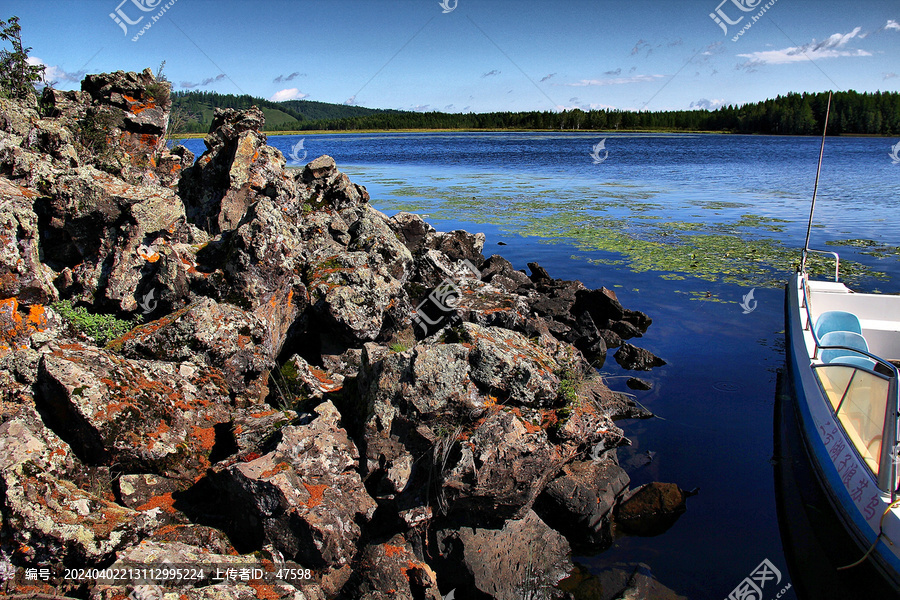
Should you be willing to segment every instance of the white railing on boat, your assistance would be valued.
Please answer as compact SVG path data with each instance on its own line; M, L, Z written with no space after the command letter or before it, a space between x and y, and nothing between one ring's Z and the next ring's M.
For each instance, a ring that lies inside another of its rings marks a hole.
M892 440L893 444L883 443L878 462L878 487L891 494L891 503L897 501L899 488L898 473L900 458L900 429L897 422L900 417L900 370L892 363L869 352L845 346L822 345L816 332L813 322L808 293L808 274L803 273L800 284L802 308L806 311L806 323L803 331L809 331L814 343L812 359L818 358L819 350L846 350L855 355L862 355L874 361L888 371L890 375L872 371L870 373L888 380L888 393L885 419L882 432L882 440ZM809 250L813 251L834 254L839 262L836 252ZM837 263L834 281L838 281ZM848 367L856 369L861 367L848 365ZM824 364L812 365L814 367L824 366ZM836 422L840 421L835 414Z
M832 254L835 258L835 270L834 281L837 282L839 281L839 268L840 258L838 253L834 251L821 250L809 248L804 249L803 265L806 261L805 254L808 252L813 252L821 254Z

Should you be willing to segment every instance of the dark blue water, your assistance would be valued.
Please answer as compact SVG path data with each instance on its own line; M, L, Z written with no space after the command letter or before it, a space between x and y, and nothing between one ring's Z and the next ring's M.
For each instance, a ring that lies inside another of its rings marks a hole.
M595 571L619 562L645 562L662 583L693 599L723 599L766 558L790 581L777 519L772 460L776 370L783 365L783 289L767 283L774 268L761 263L760 272L699 278L660 267L635 272L632 260L606 246L599 250L573 233L570 222L556 224L559 214L582 210L591 219L615 219L633 239L660 235L660 221L688 223L699 232L727 230L742 239L768 238L789 249L802 247L820 140L812 138L711 135L659 135L560 133L468 133L464 134L349 134L269 137L269 143L288 155L301 138L308 158L329 153L354 182L367 186L374 206L392 214L401 208L427 214L439 230L463 229L486 232L485 255L502 254L518 268L536 259L556 278L580 279L587 287L612 287L625 306L646 312L655 320L643 339L631 340L667 360L669 365L638 375L654 384L650 392L637 392L637 399L661 418L622 423L634 446L619 453L635 485L655 480L675 482L685 489L701 489L688 503L688 510L668 532L655 538L620 538L611 549L596 557L578 557ZM828 139L811 246L842 240L869 239L881 246L900 246L900 168L887 157L894 140L868 138ZM900 293L900 262L895 254L880 257L865 253L872 248L843 244L829 248L869 270L855 282L864 290ZM610 356L602 370L611 388L624 391L627 375ZM780 219L775 230L762 226L727 229L745 214ZM605 136L609 157L595 165L588 152ZM649 450L656 454L652 464L631 467L633 457ZM738 303L752 288L757 305L746 315ZM191 150L202 150L202 141L190 140ZM791 589L782 598L797 598Z

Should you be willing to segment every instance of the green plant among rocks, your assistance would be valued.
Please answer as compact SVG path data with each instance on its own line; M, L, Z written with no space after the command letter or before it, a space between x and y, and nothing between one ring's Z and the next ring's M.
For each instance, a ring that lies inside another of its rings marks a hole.
M83 157L104 160L111 158L112 150L108 137L110 129L118 125L115 116L111 113L103 110L97 111L92 110L76 123L74 134L76 141L80 144Z
M119 319L113 315L92 313L85 306L74 306L70 300L64 300L50 305L71 328L94 339L98 345L105 346L110 342L128 332L139 324L138 319L130 320Z
M567 368L561 373L559 391L560 399L567 404L577 404L578 400L578 385L582 378L574 369Z
M273 369L271 375L275 390L275 407L284 412L290 410L300 411L310 399L304 388L295 365L291 362L287 362L279 368Z

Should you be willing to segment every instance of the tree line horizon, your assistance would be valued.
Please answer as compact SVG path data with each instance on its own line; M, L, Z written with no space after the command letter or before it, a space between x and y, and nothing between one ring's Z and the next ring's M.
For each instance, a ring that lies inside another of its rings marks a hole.
M172 94L173 110L181 112L180 125L175 133L207 133L214 108L245 109L255 105L267 113L266 131L336 131L409 129L520 130L631 131L641 130L696 131L755 134L794 135L821 135L829 92L793 93L754 103L723 106L714 110L634 111L612 109L592 110L537 111L472 113L418 112L389 109L376 109L304 100L276 102L247 95L220 94L215 92L178 91ZM828 128L828 135L900 135L900 92L858 92L850 90L834 93Z

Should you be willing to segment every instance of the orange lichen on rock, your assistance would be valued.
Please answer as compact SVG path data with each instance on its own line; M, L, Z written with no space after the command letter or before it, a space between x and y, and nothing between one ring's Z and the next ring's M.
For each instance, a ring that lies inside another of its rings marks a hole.
M172 496L172 491L158 496L153 497L144 504L136 507L136 510L141 511L147 511L156 508L160 508L166 512L171 513L177 512L173 505L175 501Z
M138 100L126 94L121 95L129 104L129 110L134 114L139 114L145 110L155 108L156 104L154 100L148 100L148 102L144 103L139 102Z
M384 543L383 546L386 557L392 557L398 554L405 554L406 550L402 547L392 545L388 543Z
M290 465L286 462L282 461L276 465L271 469L269 469L261 473L260 478L269 478L290 468Z
M529 433L535 433L542 430L542 427L539 425L535 425L527 420L522 414L518 407L514 407L507 410L518 417L520 422L528 434Z
M306 504L307 508L313 508L322 503L324 491L328 486L323 484L319 485L311 485L304 483L303 484L310 495L310 498Z
M215 444L215 432L213 427L204 428L191 425L193 437L199 439L201 448L205 450L211 450Z
M35 333L43 331L47 326L47 320L44 307L40 305L30 305L27 316L23 317L16 297L0 300L0 356L7 351L16 350L25 346L28 338Z
M281 599L281 594L271 585L259 584L251 582L248 585L256 591L256 598L260 599L275 600Z

